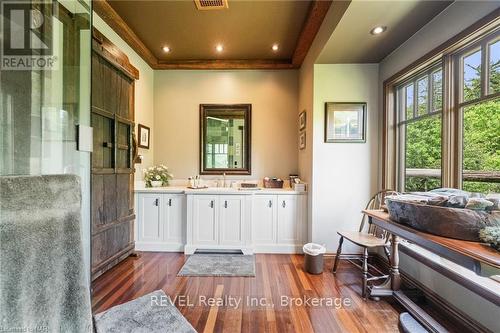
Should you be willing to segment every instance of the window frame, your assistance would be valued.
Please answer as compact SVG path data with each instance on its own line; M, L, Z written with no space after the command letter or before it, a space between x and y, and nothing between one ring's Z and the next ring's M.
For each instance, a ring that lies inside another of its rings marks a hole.
M437 63L441 63L443 72L442 83L442 130L441 187L462 188L462 120L459 103L459 85L457 71L461 69L456 65L455 56L472 49L482 43L486 44L488 52L490 45L500 38L500 19L495 11L448 40L402 70L383 82L383 108L382 157L382 179L381 184L383 188L401 189L401 159L400 149L402 137L399 133L399 122L397 93L396 89L406 82L408 82L429 70ZM489 80L488 75L483 75L481 97L485 96L484 92L488 89ZM489 72L489 58L482 54L483 60L485 56L487 61L481 70ZM486 94L488 99L494 99L499 97L500 93ZM466 102L470 104L478 103L478 99ZM417 107L415 101L416 97L414 92L414 111Z
M479 40L466 46L450 55L451 60L455 69L454 83L455 87L454 91L455 103L454 111L457 115L457 126L456 130L457 134L457 172L456 177L458 188L462 188L464 183L463 174L463 149L464 127L463 118L464 120L464 109L470 106L498 99L500 98L500 92L494 93L489 93L489 45L493 44L500 41L500 30L496 30L485 34ZM481 84L480 91L480 97L465 101L463 100L464 86L464 76L463 72L464 64L464 58L480 50L481 52L481 65L480 80Z
M441 108L435 110L433 100L433 75L441 70L441 82L443 82L443 66L441 61L432 64L424 70L417 73L406 80L396 85L395 86L394 102L396 115L396 134L398 138L397 155L398 155L397 170L397 177L396 188L400 191L404 191L406 186L406 163L407 137L407 125L427 118L441 116L442 118L443 103L441 103ZM427 90L426 113L422 115L418 115L418 83L425 79L427 80ZM413 84L413 117L407 120L407 88ZM443 96L443 84L441 84L441 93ZM441 172L440 180L442 184L442 172ZM441 158L441 166L440 170L442 170L442 155Z

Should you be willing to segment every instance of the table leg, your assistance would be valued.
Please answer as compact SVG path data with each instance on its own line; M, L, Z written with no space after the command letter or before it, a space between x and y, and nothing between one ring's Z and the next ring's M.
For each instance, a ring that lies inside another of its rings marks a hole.
M401 279L399 271L399 248L398 250L399 239L396 235L392 234L391 237L391 258L390 256L391 262L390 261L391 268L390 272L391 278L391 288L394 292L400 289L401 281Z

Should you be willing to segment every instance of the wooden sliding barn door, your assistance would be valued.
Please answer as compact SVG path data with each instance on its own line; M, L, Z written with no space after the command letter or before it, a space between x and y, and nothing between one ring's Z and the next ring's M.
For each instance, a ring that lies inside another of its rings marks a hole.
M134 81L138 76L138 71L128 63L128 58L95 29L93 35L92 70L92 106L91 119L93 130L92 177L92 221L91 228L92 250L92 280L93 280L131 254L134 249L134 211L133 188L134 181L133 150L134 108Z

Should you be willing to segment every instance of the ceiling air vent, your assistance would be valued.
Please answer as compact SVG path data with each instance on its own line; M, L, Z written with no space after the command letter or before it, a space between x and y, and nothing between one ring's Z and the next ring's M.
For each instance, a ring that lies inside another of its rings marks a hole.
M198 10L210 10L223 9L228 8L228 0L194 0L195 3Z

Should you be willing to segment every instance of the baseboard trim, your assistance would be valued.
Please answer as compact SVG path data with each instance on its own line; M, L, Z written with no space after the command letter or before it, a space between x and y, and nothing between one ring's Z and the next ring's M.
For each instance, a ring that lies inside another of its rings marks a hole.
M429 288L399 268L402 282L408 286L413 287L421 291L428 301L433 304L436 308L444 313L448 317L455 321L469 332L485 333L483 332L491 333L491 331L475 320L460 310ZM389 271L390 266L386 258L375 252L372 257L374 261L374 264L384 270Z
M136 242L135 245L135 250L137 251L152 252L183 252L185 246L181 243L158 243L140 242Z

